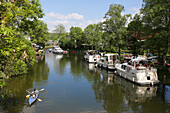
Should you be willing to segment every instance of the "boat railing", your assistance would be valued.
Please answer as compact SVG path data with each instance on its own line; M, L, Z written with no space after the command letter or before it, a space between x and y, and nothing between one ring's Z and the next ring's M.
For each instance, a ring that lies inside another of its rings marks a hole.
M138 70L136 71L139 73L143 73L146 72L144 73L153 72L157 72L157 69L153 68L149 69L150 68L144 68L146 69Z
M113 61L111 60L106 62L109 64L113 64Z
M147 71L157 72L157 69L153 68L149 68L151 69L147 68Z
M137 70L138 73L145 73L147 71L145 70Z

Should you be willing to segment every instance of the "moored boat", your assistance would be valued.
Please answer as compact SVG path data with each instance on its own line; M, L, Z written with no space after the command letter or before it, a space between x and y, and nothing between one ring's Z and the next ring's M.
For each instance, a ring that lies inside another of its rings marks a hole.
M117 59L118 55L114 54L105 54L103 57L106 59L103 64L103 68L105 68L109 70L113 70L116 69L115 66L116 63L119 63L119 60Z
M156 69L152 67L148 66L148 60L144 58L136 58L131 60L127 63L117 64L115 65L118 75L119 75L124 78L141 85L151 85L158 84L159 82L157 73L157 69Z
M86 61L90 63L95 63L99 60L100 56L101 55L95 54L98 53L94 50L87 50L89 51L85 53L87 54L84 55L85 62Z
M102 68L104 63L106 60L107 59L101 56L99 60L97 62L97 66Z
M62 54L65 52L58 46L54 46L53 49L53 53Z

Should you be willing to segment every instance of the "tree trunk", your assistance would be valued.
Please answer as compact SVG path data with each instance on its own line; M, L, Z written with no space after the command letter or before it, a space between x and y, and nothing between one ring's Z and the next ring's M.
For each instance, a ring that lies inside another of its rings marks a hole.
M120 61L120 44L119 46L119 52L118 50L119 59Z
M163 56L163 67L166 68L166 57L168 49L168 35L165 40L166 44L165 42L165 48Z

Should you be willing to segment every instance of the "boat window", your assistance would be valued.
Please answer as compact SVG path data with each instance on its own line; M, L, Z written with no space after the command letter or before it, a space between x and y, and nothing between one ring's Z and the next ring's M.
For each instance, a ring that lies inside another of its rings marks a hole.
M147 61L140 61L139 64L146 67L148 63Z
M110 60L115 60L114 56L111 55L110 58Z
M125 64L124 66L124 70L127 70L127 66Z
M114 57L112 56L110 56L110 60L114 59Z
M122 65L121 68L124 69L124 65Z
M129 72L132 68L131 67L127 67L127 71Z
M127 63L130 65L132 65L132 62L130 61Z
M125 70L127 70L127 66L126 65L122 65L121 68Z

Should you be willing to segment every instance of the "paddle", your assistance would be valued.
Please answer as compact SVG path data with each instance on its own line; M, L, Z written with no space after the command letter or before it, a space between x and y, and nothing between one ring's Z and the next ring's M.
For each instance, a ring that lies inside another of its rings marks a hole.
M43 101L41 99L36 97L38 101ZM29 98L30 96L31 95L26 95L26 98ZM40 90L38 91L43 91L44 89L44 88ZM31 91L30 93L27 89L26 91L31 94Z
M26 98L30 98L30 95L26 95ZM38 101L43 101L39 98L37 98Z
M44 88L40 90L38 91L43 91L44 89Z

